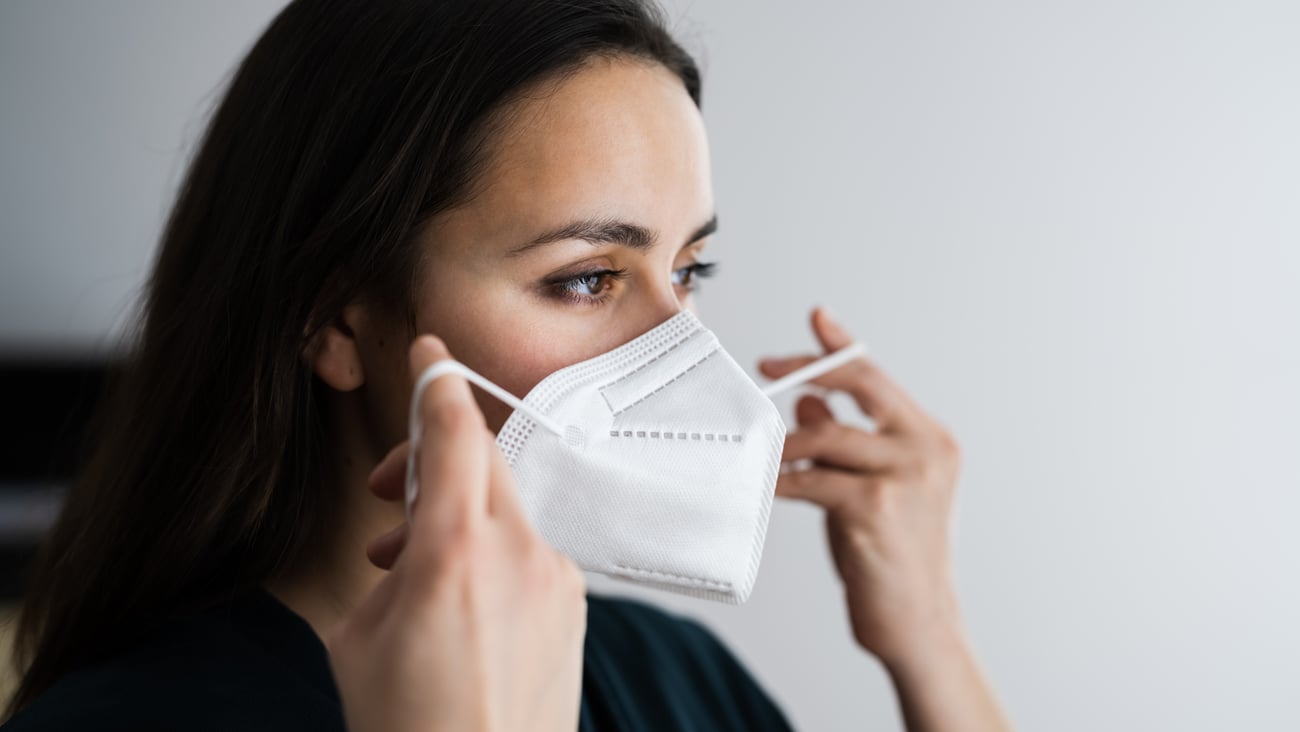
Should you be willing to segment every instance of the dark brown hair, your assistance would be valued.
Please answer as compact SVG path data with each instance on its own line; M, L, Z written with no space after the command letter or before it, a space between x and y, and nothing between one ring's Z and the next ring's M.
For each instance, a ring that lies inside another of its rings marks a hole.
M698 106L701 80L693 59L670 37L660 10L646 0L296 0L279 13L234 72L191 161L164 229L125 366L96 416L91 449L35 564L17 629L14 663L22 677L9 713L29 704L66 672L119 650L166 616L203 608L290 570L301 556L329 540L338 522L335 488L322 472L327 446L318 382L301 357L310 337L349 303L364 296L390 308L413 334L412 297L420 254L414 234L425 220L468 199L482 171L494 115L527 86L572 71L594 56L626 54L663 64L678 75Z

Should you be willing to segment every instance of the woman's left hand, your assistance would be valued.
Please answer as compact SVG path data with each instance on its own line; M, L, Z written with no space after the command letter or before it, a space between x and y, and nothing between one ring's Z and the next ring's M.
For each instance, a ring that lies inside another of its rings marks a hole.
M776 495L807 500L825 508L829 543L837 571L843 582L853 631L858 643L889 666L936 655L940 644L960 637L960 621L951 574L949 547L949 522L961 456L953 435L929 415L871 360L863 356L811 382L848 393L876 424L875 432L837 423L824 399L811 395L802 397L795 408L798 428L787 435L782 461L811 460L811 468L780 474ZM813 329L827 353L855 340L823 310L813 314ZM820 357L809 355L761 361L760 370L775 379Z

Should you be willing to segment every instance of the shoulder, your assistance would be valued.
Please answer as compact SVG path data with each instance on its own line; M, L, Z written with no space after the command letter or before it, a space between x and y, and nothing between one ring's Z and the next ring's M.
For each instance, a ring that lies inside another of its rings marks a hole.
M209 615L191 618L162 627L118 655L68 673L4 725L3 732L43 732L47 730L91 729L107 731L128 730L192 730L201 731L249 730L343 729L338 702L326 697L287 668L281 659L229 625Z
M72 729L121 730L213 729L200 710L219 706L222 695L230 689L209 646L197 639L167 644L151 643L66 674L4 725L5 732L19 732Z
M710 720L712 729L785 730L790 726L776 703L719 637L698 621L637 600L588 595L588 663L607 674L619 676L626 685L665 699L689 720Z
M3 725L4 732L41 732L57 730L92 729L113 732L131 730L181 730L186 724L191 729L209 729L200 723L192 724L173 715L173 705L178 702L188 707L194 700L186 687L172 683L166 678L121 665L114 661L68 673Z

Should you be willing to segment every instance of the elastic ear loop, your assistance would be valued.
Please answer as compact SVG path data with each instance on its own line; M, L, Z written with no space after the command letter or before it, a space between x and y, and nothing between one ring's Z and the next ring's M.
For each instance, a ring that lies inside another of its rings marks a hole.
M860 356L866 355L867 351L865 344L860 341L855 341L772 382L762 387L763 393L769 397L818 377L839 367L851 360Z
M420 412L420 402L425 389L437 378L452 373L459 374L513 408L522 412L548 430L563 438L566 432L559 424L533 407L461 363L452 359L443 359L433 363L422 372L414 387L410 403L409 422L409 444L406 475L405 505L408 522L411 517L411 506L418 490L418 483L416 479L416 455L422 432L422 422Z
M406 514L409 522L411 506L418 490L418 483L415 476L417 451L422 433L419 404L425 390L435 379L450 373L459 374L513 408L522 412L539 424L562 439L566 439L566 430L559 424L541 412L458 361L451 359L443 359L433 363L422 372L414 387L410 404L409 423L410 446L408 451L405 499ZM763 393L769 397L822 375L867 352L864 342L856 341L762 387Z

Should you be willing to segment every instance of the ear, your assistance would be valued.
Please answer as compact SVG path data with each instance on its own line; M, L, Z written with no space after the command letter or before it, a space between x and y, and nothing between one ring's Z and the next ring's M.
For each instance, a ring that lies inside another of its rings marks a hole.
M333 388L343 392L355 390L364 384L366 379L356 333L362 331L361 325L365 315L364 310L360 305L350 304L344 308L340 315L317 332L308 344L303 354L304 361L320 379Z

